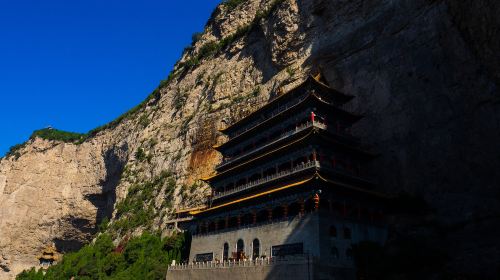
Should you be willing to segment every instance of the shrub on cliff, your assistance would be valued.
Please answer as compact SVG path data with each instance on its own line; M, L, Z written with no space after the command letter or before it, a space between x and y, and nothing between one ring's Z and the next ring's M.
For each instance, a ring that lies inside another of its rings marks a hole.
M247 1L245 0L225 0L224 2L223 0L223 5L230 11L234 9L241 4Z
M42 129L34 131L31 136L30 138L34 138L37 137L48 140L54 140L66 142L74 142L81 141L86 138L86 134L77 133L64 131L56 129L48 128L44 129Z

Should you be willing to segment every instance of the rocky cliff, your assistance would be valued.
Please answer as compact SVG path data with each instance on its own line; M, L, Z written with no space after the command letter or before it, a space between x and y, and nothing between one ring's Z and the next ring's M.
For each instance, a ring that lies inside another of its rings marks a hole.
M500 268L499 222L500 102L499 2L488 0L465 1L309 0L248 0L223 2L213 13L199 39L187 48L171 74L153 95L136 110L114 123L94 133L82 143L67 143L36 138L30 139L16 154L0 160L0 279L8 279L23 269L37 264L35 256L53 242L60 252L73 250L90 241L103 217L112 217L109 227L118 241L129 234L146 229L166 230L164 223L171 215L173 209L201 204L208 189L197 179L210 173L220 157L209 147L224 138L215 131L261 105L282 89L286 90L302 80L312 71L319 68L333 87L356 96L352 109L366 116L355 128L355 133L381 154L371 165L371 171L379 180L379 189L391 193L407 192L425 199L432 211L404 228L408 232L419 230L432 232L447 255L445 271L492 277ZM400 233L399 219L395 217L394 232Z

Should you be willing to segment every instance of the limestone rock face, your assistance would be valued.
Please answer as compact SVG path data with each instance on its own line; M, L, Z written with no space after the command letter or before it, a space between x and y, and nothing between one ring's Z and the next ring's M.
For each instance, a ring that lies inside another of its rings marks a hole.
M123 200L134 182L149 180L166 170L171 171L177 183L171 207L165 209L162 196L158 196L152 204L155 212L164 214L155 216L153 226L162 230L173 208L193 206L202 203L209 190L202 183L195 188L186 188L211 173L220 156L210 146L225 139L215 131L262 105L281 88L287 89L302 81L312 69L321 68L332 87L356 96L351 109L366 116L355 128L355 134L380 153L370 170L379 180L379 189L393 194L403 191L424 197L434 210L433 222L439 225L441 246L448 252L447 270L478 275L493 275L498 267L500 252L499 235L500 129L498 26L499 2L486 0L465 1L299 0L272 1L268 0L249 0L233 9L220 5L209 21L199 41L182 56L171 80L161 89L158 97L150 100L138 111L114 127L105 130L80 145L33 139L20 151L21 157L0 159L0 279L10 279L21 270L37 264L36 255L52 241L60 251L72 250L91 240L102 217L115 213L116 203ZM211 56L202 57L194 67L185 66L209 42L218 42L254 21L255 16L271 7L268 16L258 19L250 30Z
M10 271L17 272L21 269L35 265L37 261L34 256L41 251L43 246L56 242L60 248L69 249L73 246L77 248L88 241L95 226L96 216L96 208L88 197L103 192L99 181L105 178L106 169L103 159L99 154L100 149L88 143L79 146L53 143L37 139L26 147L23 155L17 161L3 160L0 171L0 246L2 269L4 273Z

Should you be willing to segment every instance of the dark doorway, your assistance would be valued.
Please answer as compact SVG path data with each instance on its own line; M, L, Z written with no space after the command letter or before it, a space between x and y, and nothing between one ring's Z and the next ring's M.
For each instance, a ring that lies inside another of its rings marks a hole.
M254 259L254 260L258 258L260 254L260 243L259 239L254 239L252 245L253 250L252 255L252 259Z
M229 256L229 245L226 241L226 243L224 243L223 250L223 261L227 261Z
M244 241L241 239L240 238L237 242L236 251L236 259L239 260L240 260L245 258L244 249Z

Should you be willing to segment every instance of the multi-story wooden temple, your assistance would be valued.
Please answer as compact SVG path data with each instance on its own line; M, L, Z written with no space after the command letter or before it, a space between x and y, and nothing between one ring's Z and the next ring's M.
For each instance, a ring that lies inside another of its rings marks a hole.
M215 176L203 179L211 185L212 194L206 207L191 212L194 218L191 230L193 235L190 253L190 262L215 262L249 260L265 258L286 258L292 256L307 256L319 264L320 269L314 275L345 275L334 279L350 279L353 274L353 244L362 241L384 242L386 235L383 219L383 206L384 196L372 190L373 184L366 176L364 166L374 155L363 148L359 140L350 134L350 127L362 117L345 109L347 104L354 97L330 88L319 75L309 77L298 86L270 101L266 105L221 131L229 137L226 143L213 147L223 155L222 162L217 166Z

